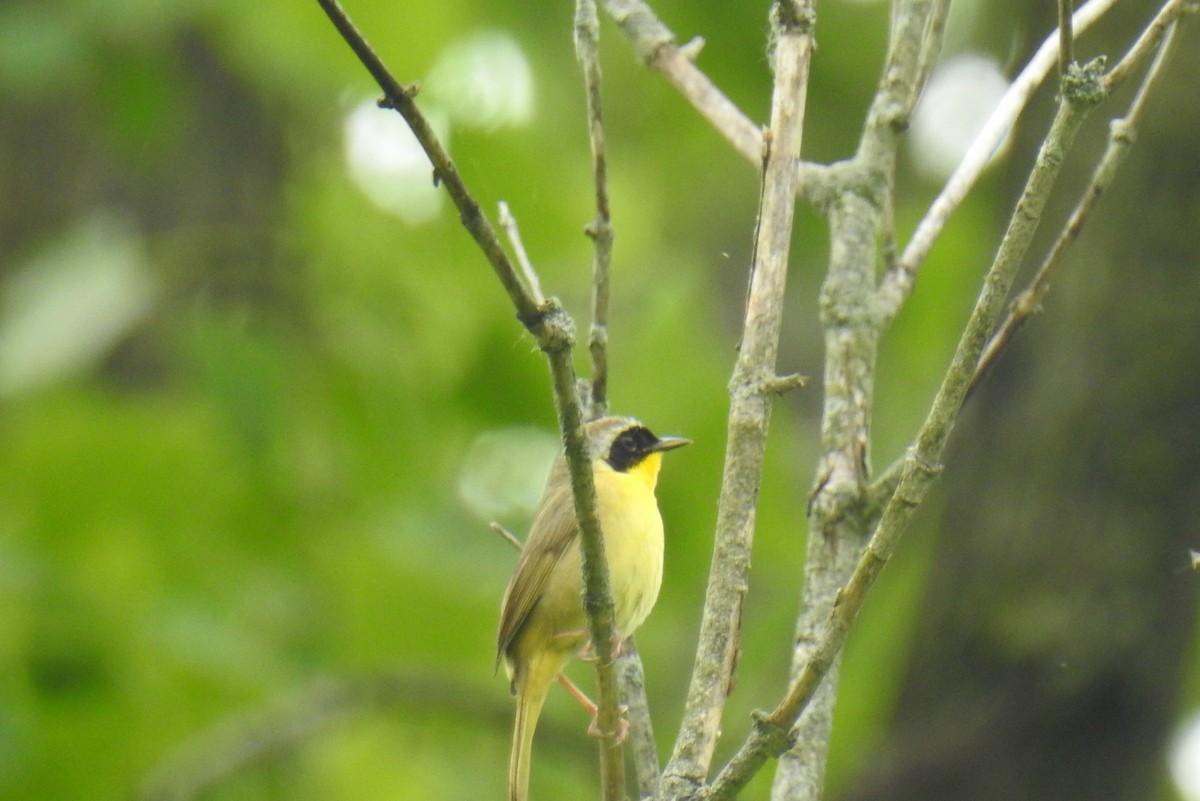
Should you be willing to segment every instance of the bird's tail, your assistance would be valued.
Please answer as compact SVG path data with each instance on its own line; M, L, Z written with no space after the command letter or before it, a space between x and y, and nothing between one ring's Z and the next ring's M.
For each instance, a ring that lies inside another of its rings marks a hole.
M508 780L509 801L527 801L530 771L531 749L534 733L550 686L561 669L565 660L548 654L542 654L531 660L517 686L517 704L513 732Z

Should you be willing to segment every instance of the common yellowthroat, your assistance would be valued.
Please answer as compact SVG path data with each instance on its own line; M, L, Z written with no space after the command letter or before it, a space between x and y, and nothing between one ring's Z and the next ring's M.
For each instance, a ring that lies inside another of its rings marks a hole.
M587 623L583 607L580 539L566 459L560 454L554 463L525 544L503 598L497 642L497 666L503 657L517 703L508 780L510 801L526 801L532 739L548 690L570 656L588 641ZM678 437L658 437L638 421L628 417L605 417L586 424L586 429L615 612L616 637L626 638L646 619L656 600L661 585L663 558L663 525L654 493L663 452L689 444L690 440Z

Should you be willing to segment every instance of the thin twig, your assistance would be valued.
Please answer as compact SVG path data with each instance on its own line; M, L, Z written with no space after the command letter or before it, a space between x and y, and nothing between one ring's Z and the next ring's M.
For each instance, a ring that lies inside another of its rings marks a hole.
M784 698L770 714L760 714L751 735L713 782L710 799L730 799L753 777L767 759L788 749L795 735L793 727L833 665L871 586L892 554L916 509L940 471L939 461L969 387L984 344L1001 313L1015 274L1034 234L1043 209L1065 156L1097 92L1065 95L985 280L982 290L928 416L907 455L898 489L890 500L848 584L842 589L807 665L794 680ZM1083 72L1097 85L1101 76L1094 62Z
M792 227L812 41L812 2L777 2L773 7L775 80L770 135L751 269L751 283L739 354L730 384L731 401L726 451L712 564L693 674L678 738L660 784L663 797L688 797L703 783L711 764L739 641L742 603L747 585L757 497L773 395L762 392L763 378L775 373Z
M553 297L538 304L523 284L504 251L495 232L466 187L445 150L413 100L416 91L402 87L389 72L335 0L318 0L334 25L385 93L384 104L400 112L433 164L436 173L457 206L463 224L474 237L503 284L517 311L517 316L534 337L549 362L559 426L562 436L580 535L584 580L583 604L594 649L599 699L598 725L602 732L617 732L620 720L618 705L619 691L613 656L614 609L597 508L596 493L572 358L575 324ZM611 749L620 749L620 744L612 740Z
M1133 146L1146 101L1159 79L1175 38L1176 28L1173 24L1167 33L1124 118L1110 122L1109 142L1105 151L1094 170L1090 182L1055 243L1028 286L1014 299L1007 317L987 344L972 381L972 390L977 387L1001 353L1010 343L1029 317L1037 311L1050 286L1050 281L1061 264L1068 249L1076 240L1099 199L1111 186L1118 168Z
M540 305L546 301L541 288L539 278L530 261L521 237L518 224L508 205L505 201L500 201L498 205L498 220L508 239L530 292L536 303Z
M402 85L393 77L336 0L317 0L335 27L380 87L384 94L381 104L400 113L432 163L438 182L444 185L459 211L461 222L478 244L514 304L519 318L528 328L535 325L546 311L525 288L507 256L494 229L466 187L452 160L429 124L415 104L416 87Z
M898 488L904 465L904 457L896 459L873 480L868 489L865 501L864 512L865 519L872 528L876 526L884 510Z
M1056 66L1060 38L1055 34L1047 38L1009 88L916 229L896 267L885 274L879 290L879 312L885 322L892 319L910 294L918 272L948 220L978 180L998 147L1011 130L1036 89ZM1074 14L1072 23L1075 34L1080 34L1116 5L1121 0L1091 0Z
M1160 10L1154 19L1142 32L1137 40L1122 58L1109 72L1102 81L1103 90L1109 94L1118 87L1150 57L1159 51L1160 44L1168 28L1185 13L1196 13L1200 7L1190 0L1169 0Z
M610 292L610 277L614 232L612 228L607 176L607 160L602 108L601 73L598 50L599 24L594 0L577 0L575 22L575 51L582 70L585 88L588 128L592 159L596 217L584 230L593 242L592 281L592 316L588 346L592 361L590 417L597 418L607 413L608 357L608 315Z
M760 129L728 99L694 63L697 48L676 46L675 37L647 5L639 0L601 0L601 4L647 65L661 73L734 148L757 168L761 166L762 138Z
M523 544L514 534L497 521L493 521L489 524L489 528L519 552L523 549Z
M607 168L601 97L601 77L598 50L599 25L594 0L577 0L574 27L575 52L583 72L596 206L596 219L585 229L593 242L592 279L592 317L588 345L592 363L588 417L594 420L607 412L608 361L607 356L608 329L609 279L613 237L607 186ZM601 798L607 801L622 801L625 797L625 760L621 743L615 738L601 738L599 742L601 789ZM613 693L606 698L602 692L601 702L611 708L602 709L597 718L601 732L616 732L620 716L617 706L619 695ZM648 726L648 718L638 722L643 727ZM614 670L614 681L619 688L620 683Z
M1074 62L1072 17L1073 13L1073 0L1058 0L1059 62L1059 69L1060 79L1067 76L1070 65Z

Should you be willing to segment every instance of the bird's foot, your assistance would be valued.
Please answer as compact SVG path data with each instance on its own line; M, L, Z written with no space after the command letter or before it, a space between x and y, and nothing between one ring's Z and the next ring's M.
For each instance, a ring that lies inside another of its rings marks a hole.
M599 725L598 714L594 715L587 731L590 736L612 740L613 745L619 745L624 742L628 735L630 725L625 716L628 710L628 706L622 705L619 708L620 716L616 731L608 732L601 730Z
M576 656L582 661L589 662L594 662L598 660L598 655L590 638L579 651ZM612 646L611 652L613 660L619 657L625 652L625 640L614 633L611 640Z

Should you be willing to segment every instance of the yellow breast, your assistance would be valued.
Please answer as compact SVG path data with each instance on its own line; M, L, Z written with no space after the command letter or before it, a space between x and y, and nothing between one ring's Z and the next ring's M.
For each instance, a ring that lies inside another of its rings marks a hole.
M629 636L648 616L656 601L661 586L663 563L663 526L654 492L661 456L655 452L627 472L615 472L604 463L598 463L594 472L615 610L617 632L622 637Z

